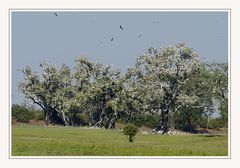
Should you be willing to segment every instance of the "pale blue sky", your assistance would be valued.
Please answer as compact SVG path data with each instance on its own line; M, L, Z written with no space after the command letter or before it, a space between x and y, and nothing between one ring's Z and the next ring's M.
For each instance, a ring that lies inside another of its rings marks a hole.
M205 61L227 62L228 58L228 12L172 12L168 11L152 12L68 12L56 12L57 16L51 11L33 11L29 12L15 11L12 14L12 47L12 103L20 103L24 101L24 97L18 92L17 85L18 81L23 79L21 72L17 70L28 65L35 71L40 71L39 63L45 60L49 61L59 66L63 63L73 67L75 58L82 55L88 56L93 61L97 61L106 64L113 64L115 68L118 68L125 72L128 66L132 66L135 62L136 58L143 54L150 46L159 47L169 45L174 45L180 42L186 43L189 47L194 48ZM118 26L122 25L123 30ZM113 41L109 40L113 37Z

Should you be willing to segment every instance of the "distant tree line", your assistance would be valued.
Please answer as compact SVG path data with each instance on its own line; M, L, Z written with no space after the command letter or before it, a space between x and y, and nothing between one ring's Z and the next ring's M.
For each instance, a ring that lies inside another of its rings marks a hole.
M29 100L40 107L43 111L44 120L48 123L69 126L75 126L84 125L108 128L115 128L115 122L129 123L133 123L138 126L145 125L163 133L167 133L171 129L175 128L190 132L199 127L211 128L212 127L227 127L228 119L228 67L227 63L207 63L203 62L195 51L181 43L174 46L163 47L159 49L149 48L145 54L137 58L135 65L129 68L125 74L121 74L120 70L111 69L111 66L93 62L85 57L80 57L75 60L75 66L72 70L64 64L59 68L48 62L40 63L43 73L39 74L33 71L28 66L22 69L25 79L19 82L19 89L25 96ZM213 118L213 113L219 111L219 118Z
M33 108L34 107L31 107L24 105L13 104L12 107L12 119L15 120L16 120L16 122L24 123L28 123L31 120L44 120L44 118L42 110Z

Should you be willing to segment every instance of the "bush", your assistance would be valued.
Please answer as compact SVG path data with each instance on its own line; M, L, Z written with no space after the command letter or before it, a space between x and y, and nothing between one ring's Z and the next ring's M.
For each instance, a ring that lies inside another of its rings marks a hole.
M131 118L130 122L137 126L137 127L141 127L143 126L151 128L157 128L155 127L159 124L160 116L161 115L146 115L140 114L139 116L139 114Z
M209 128L213 129L217 129L222 128L225 126L224 121L220 118L215 118L211 120L209 124Z
M34 119L39 121L40 120L44 120L44 114L42 110L38 109L34 109L34 107L28 107L24 105L13 104L12 107L12 119L14 119L18 122L22 122L25 123L30 122L28 121Z
M12 116L14 120L15 118L18 122L22 122L26 123L30 121L29 120L34 118L34 113L30 112L28 108L24 106L17 105L13 105L12 108Z
M88 126L90 121L90 116L86 114L83 114L79 113L79 115L78 113L76 117L78 118L79 124L81 126Z
M123 129L123 133L128 136L129 140L129 142L133 142L133 139L136 134L137 134L138 128L133 124L127 124Z
M44 120L44 114L42 110L35 110L33 111L34 115L34 119L38 121L43 120Z

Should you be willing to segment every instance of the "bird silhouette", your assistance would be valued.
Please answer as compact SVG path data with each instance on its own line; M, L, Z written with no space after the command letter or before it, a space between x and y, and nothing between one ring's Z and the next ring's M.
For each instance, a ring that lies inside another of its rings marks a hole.
M113 40L113 36L111 39L111 43Z
M141 38L142 36L143 35L138 35L138 38Z
M57 13L54 13L55 16L58 16Z
M120 29L124 30L123 29L122 24L121 26L120 24Z

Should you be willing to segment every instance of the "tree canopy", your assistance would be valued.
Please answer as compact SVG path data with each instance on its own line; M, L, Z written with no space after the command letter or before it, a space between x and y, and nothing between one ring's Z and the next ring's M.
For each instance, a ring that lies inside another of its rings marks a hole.
M30 67L23 68L22 71L25 76L24 80L19 82L19 89L25 96L25 97L41 107L44 111L45 121L48 123L70 126L82 125L79 118L80 114L89 118L87 125L109 128L114 128L117 120L120 120L125 123L134 123L137 119L149 116L161 116L155 130L166 134L171 128L177 127L186 131L193 131L202 120L207 119L206 126L208 127L210 118L215 111L219 111L223 121L227 126L228 106L228 67L226 63L206 63L201 60L196 51L188 47L185 44L181 43L174 46L163 47L159 49L149 48L145 54L137 58L135 65L129 68L125 74L121 74L120 70L114 69L110 66L92 62L86 57L80 57L75 60L75 67L72 69L64 64L59 68L52 64L47 62L39 63L43 71L42 75L32 71Z

